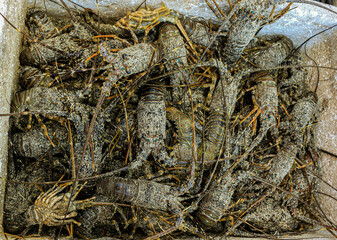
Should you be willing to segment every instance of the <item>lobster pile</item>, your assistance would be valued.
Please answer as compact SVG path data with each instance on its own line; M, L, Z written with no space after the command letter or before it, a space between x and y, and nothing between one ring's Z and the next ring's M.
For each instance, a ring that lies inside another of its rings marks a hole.
M77 238L97 238L108 236L123 239L137 238L155 239L191 233L207 239L216 234L242 236L265 236L302 231L314 224L328 224L317 211L314 201L313 190L318 169L318 157L315 146L315 124L317 120L317 96L307 85L307 73L289 38L281 35L256 36L257 32L266 25L278 20L289 10L290 4L277 13L274 7L284 1L260 0L241 0L236 3L227 15L207 2L217 15L218 21L209 22L199 18L184 16L164 6L156 9L140 9L125 16L114 23L106 23L91 9L72 13L71 24L65 20L51 17L42 9L29 9L26 20L30 38L25 40L20 59L21 63L19 85L20 89L13 100L12 109L17 114L12 117L11 144L12 153L9 165L4 218L5 231L22 237L33 233L57 235L61 226Z

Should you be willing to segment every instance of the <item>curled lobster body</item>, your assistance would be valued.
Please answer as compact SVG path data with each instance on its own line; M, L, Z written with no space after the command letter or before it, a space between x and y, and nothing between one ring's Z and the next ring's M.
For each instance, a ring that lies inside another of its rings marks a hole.
M283 62L286 57L290 54L293 49L293 44L292 40L287 37L283 35L277 35L275 36L274 36L270 39L265 41L268 43L266 47L261 49L257 52L249 56L249 60L254 66L259 68L266 69L271 68L277 66ZM265 60L268 59L268 61Z
M210 28L209 27L209 22L203 19L199 18L191 18L183 16L182 16L180 20L188 36L194 43L207 47L210 43L213 38L213 35Z
M24 66L26 67L21 68L20 79L20 85L22 85L25 89L29 89L33 87L48 87L53 84L55 80L47 73L43 73L37 68L29 66Z
M207 122L206 129L206 136L205 145L203 148L202 146L198 149L199 151L199 155L204 157L205 161L211 161L215 159L215 158L219 153L222 146L224 136L225 132L225 116L224 111L213 111L209 117Z
M31 9L27 14L27 24L32 35L37 38L42 39L46 39L52 36L54 34L52 33L57 33L56 28L54 24L51 19L47 16L46 12L41 10L35 10L35 8L32 12Z
M125 202L129 202L136 206L156 210L169 211L183 208L180 202L180 198L175 196L172 194L173 188L167 185L162 184L151 181L129 179L117 177L113 177L102 180L102 181L99 185L99 191L112 198L118 200Z
M192 158L193 150L193 132L192 121L190 117L189 117L185 114L177 109L173 107L167 107L167 115L168 119L169 119L175 123L177 130L178 137L179 141L179 143L175 145L173 150L171 154L175 159L179 159L181 161L190 162ZM197 146L200 141L200 137L196 136L196 144ZM194 145L194 149L198 148Z
M232 196L238 184L243 181L249 178L250 174L251 173L245 172L239 175L226 176L222 178L218 181L214 183L210 191L203 199L200 203L200 206L196 214L199 221L207 228L212 228L215 230L221 230L221 226L218 221L224 216L226 212L229 208L232 200Z

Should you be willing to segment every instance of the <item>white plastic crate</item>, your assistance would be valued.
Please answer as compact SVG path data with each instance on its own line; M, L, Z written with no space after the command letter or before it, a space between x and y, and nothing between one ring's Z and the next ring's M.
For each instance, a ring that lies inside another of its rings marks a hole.
M276 23L264 28L260 34L283 34L289 36L297 46L309 37L337 23L337 7L323 5L336 13L307 4L298 3L293 5L294 9ZM18 66L18 58L21 48L21 41L22 35L0 17L0 114L10 113L10 104L15 88ZM321 120L318 131L318 147L322 149L337 155L337 127L335 123L337 116L337 71L324 68L319 69L320 83L318 89L318 94L321 101L327 102L324 110L321 114ZM309 41L307 45L307 54L316 61L319 66L337 68L337 29L334 28ZM4 235L2 226L5 183L7 168L8 144L8 117L0 117L0 235L0 239L6 239L11 237ZM188 0L182 1L166 0L150 0L146 3L151 7L159 7L163 1L168 7L185 14L201 16L207 19L214 16L203 0ZM1 0L0 5L0 12L5 15L7 19L19 29L23 29L26 8L36 3L41 7L45 6L43 0L38 1L10 0ZM111 0L103 0L99 2L100 9L106 17L122 17L127 11L131 11L143 1L139 0L121 1ZM323 178L332 185L337 187L337 160L329 155L322 153L322 160ZM319 194L322 207L329 218L337 224L337 201ZM288 236L287 239L319 239L335 239L324 230L295 236ZM47 10L57 14L66 14L60 6L46 0ZM332 189L324 183L320 183L320 190L337 198L337 192ZM96 9L96 0L76 0L80 5L91 8ZM314 86L317 79L317 73L315 68L310 67L311 77L310 83ZM217 2L227 13L229 9L227 0L218 0ZM306 58L308 66L313 64L310 59ZM73 6L70 2L66 2L69 6ZM214 239L223 239L221 236Z

